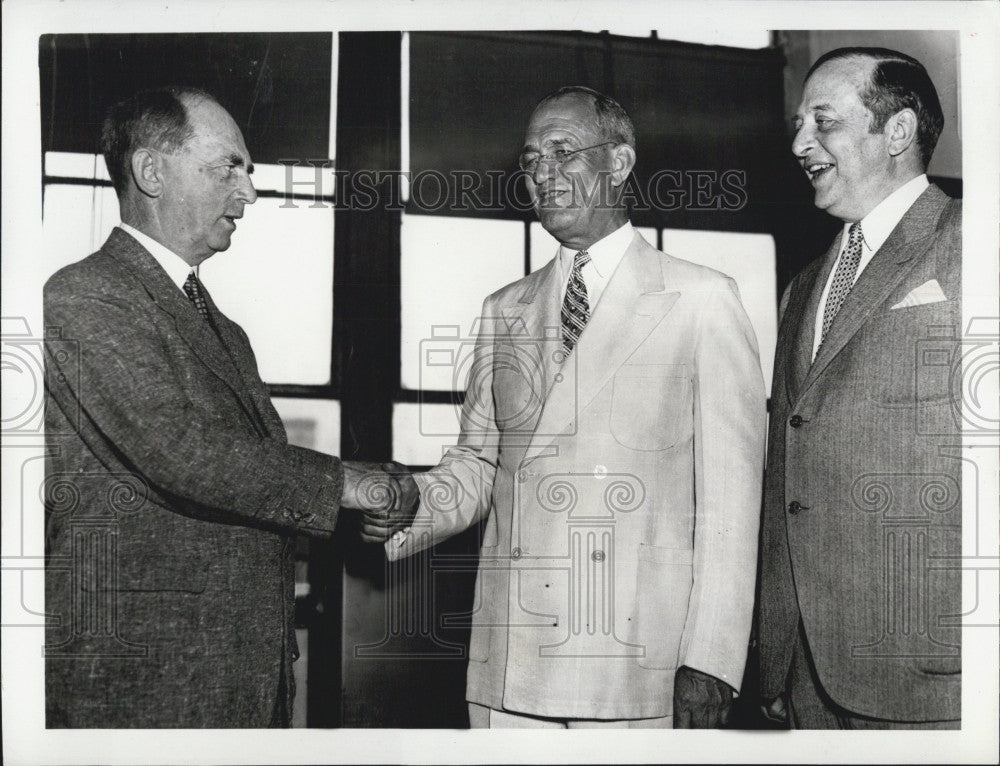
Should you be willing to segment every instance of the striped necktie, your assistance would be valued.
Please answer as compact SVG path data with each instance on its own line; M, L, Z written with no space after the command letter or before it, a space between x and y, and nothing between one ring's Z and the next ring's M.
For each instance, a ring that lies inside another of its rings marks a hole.
M838 263L824 309L821 338L820 343L824 340L845 299L853 286L857 270L861 259L863 239L863 235L860 222L855 222L850 226L848 244Z
M581 251L576 254L562 305L561 316L563 348L564 356L568 356L575 346L589 318L590 312L586 286L582 276L581 270L590 260L589 254L585 251Z

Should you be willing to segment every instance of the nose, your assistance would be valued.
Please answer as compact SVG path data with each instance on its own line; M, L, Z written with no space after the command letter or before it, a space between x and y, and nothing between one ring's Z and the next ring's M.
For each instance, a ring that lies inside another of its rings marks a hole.
M795 132L792 142L791 148L794 155L800 159L805 157L808 152L814 145L814 136L810 128L803 123Z
M536 167L531 174L531 178L535 185L539 185L551 177L554 170L558 165L555 161L548 158L540 157Z
M243 173L241 177L240 183L237 190L237 198L249 206L257 200L257 193L251 179L249 174Z

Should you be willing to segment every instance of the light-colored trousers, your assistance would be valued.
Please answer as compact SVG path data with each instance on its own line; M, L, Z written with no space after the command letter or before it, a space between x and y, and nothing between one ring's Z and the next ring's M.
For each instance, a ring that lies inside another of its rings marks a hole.
M475 703L469 703L470 728L511 729L578 729L609 728L615 729L640 728L669 729L673 727L673 716L656 718L621 720L573 719L539 717L526 714L495 710Z

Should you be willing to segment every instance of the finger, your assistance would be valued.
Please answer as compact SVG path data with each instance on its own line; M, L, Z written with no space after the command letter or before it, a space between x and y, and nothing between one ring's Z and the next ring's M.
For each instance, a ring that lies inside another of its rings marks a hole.
M674 720L674 728L679 729L691 729L691 723L690 714L684 710L679 716L675 715Z
M705 707L703 716L704 724L702 728L718 728L719 724L719 709L714 705L710 704Z
M721 709L719 717L719 723L721 727L728 726L731 718L731 709L732 707L730 703L725 703Z
M707 708L702 704L694 706L691 710L690 728L703 729L708 728L709 722L709 717Z
M390 531L386 528L363 523L362 528L362 534L382 540L387 539L390 535Z
M691 728L691 715L689 710L683 705L679 706L675 703L674 711L673 726L676 729L687 729Z

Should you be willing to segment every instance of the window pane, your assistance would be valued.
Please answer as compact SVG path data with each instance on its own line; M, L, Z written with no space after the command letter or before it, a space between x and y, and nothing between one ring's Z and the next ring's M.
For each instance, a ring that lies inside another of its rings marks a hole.
M324 384L330 383L333 279L333 212L331 207L310 207L313 201L295 201L295 208L283 207L284 199L260 198L241 218L230 249L211 258L202 265L200 275L222 310L245 329L254 349L262 378L269 383ZM116 195L111 187L52 184L46 186L43 213L43 247L46 277L63 266L79 260L97 250L120 220Z
M69 152L45 152L44 173L48 176L110 180L103 156L99 154L92 154Z
M272 401L285 426L290 444L315 450L332 455L340 455L340 402L335 400L287 398L273 397Z
M670 254L720 271L732 277L738 285L742 301L757 337L766 389L770 393L777 329L777 311L775 246L773 238L767 234L757 234L669 229L663 229L663 249Z
M393 459L407 465L432 466L437 464L447 448L457 443L460 406L447 404L407 403L396 403L393 410Z
M200 275L221 309L247 332L256 355L261 376L267 383L328 384L330 379L333 302L333 207L313 208L306 202L296 202L294 208L282 207L283 199L259 198L239 222L229 250L215 255L202 265Z
M559 242L545 230L538 221L530 223L531 271L534 271L548 263L558 252ZM655 247L657 240L657 229L645 227L636 227L637 231L644 237L649 244Z
M426 390L464 390L464 381L456 379L456 364L443 362L439 355L428 366L422 358L423 347L427 342L444 335L457 341L473 339L473 326L479 318L484 297L524 275L524 230L522 222L454 217L403 215L401 236L401 306L402 384L404 388Z
M65 185L46 185L44 192L43 221L43 245L45 278L64 266L83 258L99 249L110 233L120 220L117 199L113 189L109 187Z

